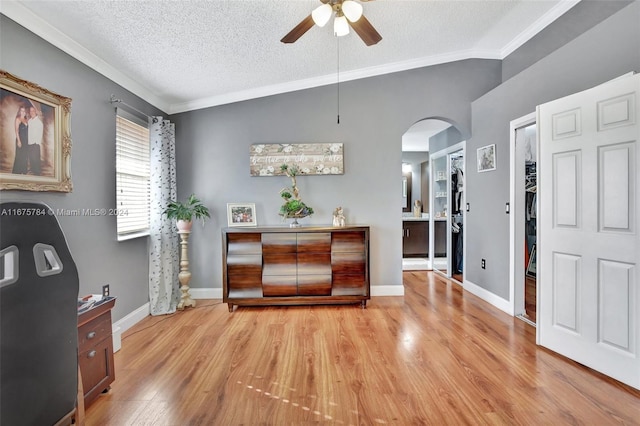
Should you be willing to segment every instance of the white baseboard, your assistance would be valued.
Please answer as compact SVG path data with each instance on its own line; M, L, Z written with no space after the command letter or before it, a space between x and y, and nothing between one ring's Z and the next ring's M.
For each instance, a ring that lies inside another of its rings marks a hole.
M222 288L190 288L189 292L193 299L222 299Z
M504 299L477 285L467 280L464 280L464 284L463 286L464 290L469 292L475 295L497 308L513 316L512 307L508 300Z
M402 271L413 270L433 270L432 265L430 259L422 258L402 258Z
M113 340L114 352L117 352L121 347L121 336L123 332L124 332L148 316L150 312L150 306L148 302L146 304L138 308L121 319L112 324L113 336L112 334Z
M404 285L386 285L384 286L371 286L370 291L372 297L379 296L404 296Z
M121 349L122 337L121 338L122 333L122 329L114 324L112 326L112 331L113 351L114 353L119 351Z
M431 271L434 269L431 267L431 263L428 263L423 265L421 264L403 264L402 270L405 271Z

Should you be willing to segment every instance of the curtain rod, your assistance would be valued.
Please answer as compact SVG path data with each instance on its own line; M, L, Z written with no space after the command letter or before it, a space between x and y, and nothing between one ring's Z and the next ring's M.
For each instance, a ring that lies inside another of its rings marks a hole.
M114 94L111 94L110 101L110 103L115 104L113 103L121 104L126 107L133 110L138 113L141 114L149 119L150 118L152 119L154 123L157 122L157 118L155 117L150 116L136 108L130 105L118 98L116 98Z

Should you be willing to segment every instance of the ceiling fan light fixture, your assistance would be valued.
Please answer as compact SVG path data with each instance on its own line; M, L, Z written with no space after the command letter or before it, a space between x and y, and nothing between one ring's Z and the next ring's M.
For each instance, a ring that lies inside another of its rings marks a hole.
M351 0L345 0L342 4L341 8L344 15L350 22L355 22L359 20L363 13L363 8L361 4L355 1Z
M333 12L333 7L329 4L323 4L312 11L312 18L315 24L320 27L324 27L329 20Z
M337 16L334 21L334 34L339 37L349 34L349 25L345 16Z

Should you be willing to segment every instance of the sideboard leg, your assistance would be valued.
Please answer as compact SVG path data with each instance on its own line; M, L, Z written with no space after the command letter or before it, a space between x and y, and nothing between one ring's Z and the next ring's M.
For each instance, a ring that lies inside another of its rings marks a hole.
M362 309L366 309L366 302L367 304L366 300L362 300L361 303L361 307Z
M233 306L235 306L231 303L228 303L228 308L229 312L233 312Z

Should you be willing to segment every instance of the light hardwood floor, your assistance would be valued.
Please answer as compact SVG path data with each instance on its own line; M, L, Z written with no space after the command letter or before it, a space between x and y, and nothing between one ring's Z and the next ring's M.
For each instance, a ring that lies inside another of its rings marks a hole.
M231 313L218 301L198 301L198 307L164 317L149 317L124 334L122 349L115 354L116 378L109 393L102 395L86 410L87 425L296 425L321 423L343 425L553 425L574 424L595 425L640 424L640 392L620 384L593 371L536 346L534 328L498 310L434 273L422 271L404 272L405 297L374 297L363 310L358 305L240 308Z

